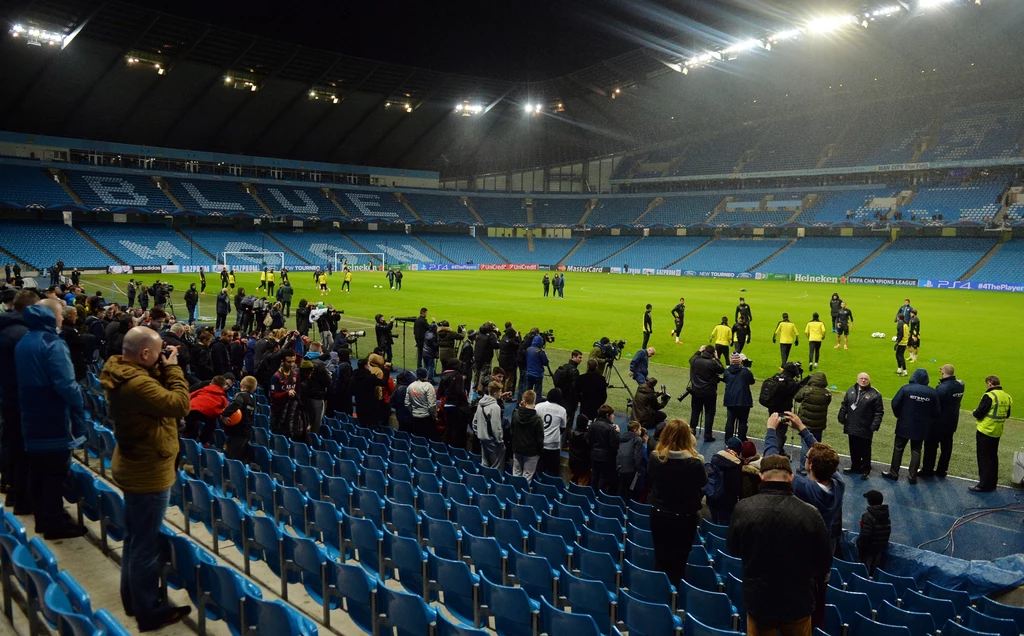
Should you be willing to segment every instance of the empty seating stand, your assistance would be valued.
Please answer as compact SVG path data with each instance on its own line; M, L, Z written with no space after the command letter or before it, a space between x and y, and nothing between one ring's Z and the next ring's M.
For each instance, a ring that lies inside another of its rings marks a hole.
M335 189L334 193L339 203L353 219L371 221L375 220L397 222L415 222L414 218L400 201L399 202L391 192L339 189Z
M65 170L69 185L86 205L91 207L111 209L122 208L134 208L154 210L165 210L176 209L172 202L152 181L150 176L144 174L98 171L89 171Z
M789 241L770 239L760 240L742 239L714 240L695 254L672 266L687 271L746 272L786 245Z
M803 238L788 249L780 253L762 266L763 271L778 273L799 273L841 276L855 267L873 252L884 244L885 238L815 238Z
M170 190L186 210L193 210L212 215L226 215L239 214L251 216L264 216L266 212L251 195L244 190L240 180L193 177L174 177L166 179Z
M962 276L986 254L995 244L994 240L986 239L948 238L907 238L898 240L888 247L876 257L854 273L858 276L875 277L956 280Z
M460 196L454 195L441 195L406 192L405 196L410 205L427 224L443 224L456 223L473 224L477 222Z
M130 264L150 264L161 265L172 259L176 264L183 265L198 264L209 266L209 259L191 243L182 238L175 230L161 226L144 226L120 224L90 224L78 226L105 249L124 262Z
M30 205L73 204L73 200L45 169L40 166L28 166L0 164L0 201L18 207L25 207Z
M0 233L0 247L37 268L46 268L63 258L66 267L93 268L104 268L112 264L109 257L105 255L72 228L60 223L43 223L15 221L5 222Z

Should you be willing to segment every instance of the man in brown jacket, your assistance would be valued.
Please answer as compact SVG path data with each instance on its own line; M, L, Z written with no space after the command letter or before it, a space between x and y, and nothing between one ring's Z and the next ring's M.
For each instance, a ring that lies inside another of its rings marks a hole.
M178 351L172 346L163 354L164 344L156 331L136 326L125 335L122 355L109 358L103 368L100 380L106 394L117 443L112 460L113 477L123 489L127 532L123 546L121 584L121 597L126 613L136 618L140 632L151 631L180 621L190 613L190 606L176 607L163 604L159 596L159 533L169 500L170 489L176 481L175 464L178 453L178 419L186 416L190 408L188 385L178 362Z

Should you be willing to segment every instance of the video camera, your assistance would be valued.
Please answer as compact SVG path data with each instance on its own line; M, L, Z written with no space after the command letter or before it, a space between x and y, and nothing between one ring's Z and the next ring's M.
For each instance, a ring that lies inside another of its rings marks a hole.
M626 345L627 342L624 338L616 341L610 341L606 344L601 341L594 342L594 347L601 349L600 357L607 362L619 359Z
M550 328L549 330L543 331L539 334L544 340L547 343L554 343L555 339L554 330Z

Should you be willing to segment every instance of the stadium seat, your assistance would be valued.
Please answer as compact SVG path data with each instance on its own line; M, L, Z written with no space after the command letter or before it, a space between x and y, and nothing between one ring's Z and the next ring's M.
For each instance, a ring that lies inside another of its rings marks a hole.
M861 613L867 616L872 616L872 611L871 602L866 593L849 592L840 590L829 584L826 590L826 599L828 604L835 605L839 611L843 621L845 624L852 625L854 614Z
M855 612L854 617L850 625L848 636L911 636L911 632L907 627L900 625L891 625L880 623L869 618L864 614L860 612Z
M898 608L886 599L876 610L876 617L879 623L894 625L901 625L907 627L914 636L922 636L926 634L934 634L936 630L934 620L930 614L915 612L911 612Z
M464 625L475 626L479 623L480 585L480 576L472 573L467 563L442 558L432 553L427 553L428 564L429 588L442 593L444 608Z
M508 563L509 579L513 580L533 598L538 599L542 597L554 602L554 587L558 577L558 571L552 569L548 560L543 557L525 554L513 548L508 548L509 559Z
M494 629L501 634L511 636L535 636L538 625L540 610L540 603L532 599L523 588L502 585L489 580L486 574L482 574L480 581L481 616L493 618Z
M427 565L428 553L421 548L419 542L414 539L395 535L389 532L384 532L382 546L383 560L381 565L392 578L397 573L400 584L409 593L426 598L427 588ZM431 593L431 598L437 597Z
M573 614L580 614L592 616L602 634L609 634L612 626L611 619L615 611L616 603L616 595L608 590L601 582L582 578L575 576L562 566L559 573L559 581L560 603L571 607ZM542 609L541 623L543 628L551 628L544 623L544 613Z
M992 617L1009 619L1015 621L1020 631L1024 634L1024 608L1015 607L996 602L987 597L983 597L978 601L977 609L983 613Z
M364 633L369 634L376 633L376 620L379 609L377 596L380 586L376 575L369 573L358 565L342 563L332 559L325 563L325 578L328 588L323 610L324 624L330 627L331 623L330 609L343 607L357 627Z
M955 622L955 621L951 619L947 620L941 631L942 636L995 636L992 634L980 632Z
M924 613L931 614L937 624L943 624L948 620L955 620L958 615L954 604L950 601L946 599L939 599L926 596L914 590L908 590L905 597L902 600L902 609L912 612Z
M381 585L378 589L378 613L376 619L377 630L389 627L394 629L399 636L410 636L429 633L431 624L435 621L437 612L420 597L388 588Z
M279 601L267 601L249 596L244 596L245 624L241 626L244 634L251 628L256 633L290 634L296 636L316 636L318 632L317 625L290 606Z
M897 603L898 596L894 586L888 583L883 583L870 580L853 573L846 581L847 591L856 593L861 592L865 593L868 597L871 603L872 609L877 611L883 602L887 601L893 604Z
M899 599L905 598L907 590L919 590L916 582L913 578L893 575L879 568L875 570L873 579L881 583L889 583L893 585L896 590Z
M643 569L626 560L623 564L622 571L622 587L630 592L635 598L651 603L667 604L674 612L678 609L677 588L670 583L667 575L663 572Z
M695 617L688 616L684 625L684 636L741 636L742 633L729 629L719 629L705 624Z
M576 561L576 567L585 577L602 582L608 590L614 593L619 587L619 576L620 568L618 564L612 560L611 556L604 552L597 552L591 551L577 544L574 548L574 554Z
M980 612L972 607L967 607L962 616L962 625L979 632L998 634L1001 636L1014 636L1019 635L1020 631L1015 621L1009 618L999 618Z
M711 592L697 587L684 580L680 582L679 592L680 604L685 611L687 616L693 615L707 625L721 629L731 629L734 624L734 620L738 615L737 610L726 594L719 592Z
M507 566L507 553L493 537L479 537L467 531L463 531L463 560L473 567L475 572L486 575L493 581L504 584L506 580Z
M945 599L952 602L956 610L958 616L963 616L966 609L972 604L971 599L968 593L964 591L951 589L940 586L931 581L927 581L925 586L924 593L928 596L939 599Z
M674 614L667 605L650 603L637 599L624 590L619 590L618 604L619 608L618 616L624 624L631 636L665 636L671 634L678 636L682 634L682 619Z
M490 632L485 630L467 626L460 623L454 622L446 618L443 612L436 612L434 636L489 636Z

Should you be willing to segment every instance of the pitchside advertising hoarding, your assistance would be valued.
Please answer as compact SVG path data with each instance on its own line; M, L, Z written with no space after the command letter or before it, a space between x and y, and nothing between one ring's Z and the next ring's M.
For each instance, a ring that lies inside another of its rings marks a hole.
M883 286L970 290L1024 293L1024 283L990 282L897 278L775 273L769 272L731 272L643 268L626 270L620 267L605 267L527 264L472 264L431 263L427 264L405 264L387 266L408 271L554 271L576 273L598 273L713 278L766 280L810 283L878 285ZM197 273L200 266L154 265L111 265L107 267L108 274L175 273ZM238 272L258 272L263 268L255 265L241 265L232 268ZM315 271L319 266L302 265L286 268L294 272L304 272ZM201 266L209 273L219 275L220 265L212 267ZM354 271L377 271L370 266L357 266Z

